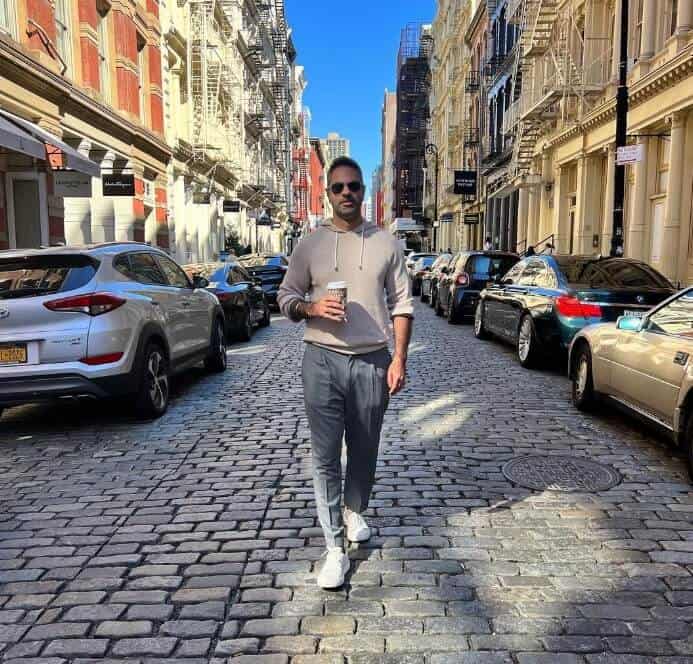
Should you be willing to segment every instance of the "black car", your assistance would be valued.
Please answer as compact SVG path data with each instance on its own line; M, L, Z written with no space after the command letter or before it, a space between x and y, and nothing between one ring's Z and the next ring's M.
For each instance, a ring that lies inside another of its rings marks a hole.
M288 260L284 254L249 254L238 258L239 263L254 277L260 279L263 291L270 306L277 308L277 293L288 268Z
M475 335L481 339L491 333L516 345L519 361L525 367L535 366L542 358L568 348L573 337L580 329L590 324L615 321L621 315L639 316L674 293L675 289L666 278L646 263L634 259L586 256L537 255L525 258L514 266L508 273L482 292L475 316Z
M227 337L241 341L249 341L256 326L265 327L270 325L271 315L267 301L259 280L249 274L239 263L226 262L224 263L187 264L184 269L189 276L203 276L209 283L206 289L215 294L219 300L225 315Z
M417 296L421 294L422 279L427 272L429 272L437 257L433 256L423 256L416 261L413 266L411 271L412 289L412 295Z
M457 323L473 318L477 303L481 292L496 275L503 275L521 259L514 253L490 251L466 251L454 255L447 267L442 268L434 307L437 315L447 317L448 323Z
M435 300L442 267L447 267L453 255L446 253L438 257L431 266L430 270L423 274L421 281L421 291L420 298L422 302L430 302L432 307Z

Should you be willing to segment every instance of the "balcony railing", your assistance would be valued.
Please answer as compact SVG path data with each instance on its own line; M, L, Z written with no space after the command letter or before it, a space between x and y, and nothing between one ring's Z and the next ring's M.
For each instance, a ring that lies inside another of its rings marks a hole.
M521 104L520 106L521 99L518 99L511 104L504 112L502 126L502 132L506 135L514 133L515 128L519 120Z

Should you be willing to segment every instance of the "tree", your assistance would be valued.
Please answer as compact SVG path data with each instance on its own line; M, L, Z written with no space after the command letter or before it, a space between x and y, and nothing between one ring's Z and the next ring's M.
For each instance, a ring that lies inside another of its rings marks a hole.
M244 254L244 247L241 242L237 231L228 227L226 229L226 234L225 247L226 251L233 255L238 256Z

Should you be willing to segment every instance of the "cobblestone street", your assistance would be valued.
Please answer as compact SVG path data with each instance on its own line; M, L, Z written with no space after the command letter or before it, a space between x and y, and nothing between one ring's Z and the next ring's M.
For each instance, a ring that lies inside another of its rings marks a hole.
M606 412L586 417L570 405L568 380L558 371L528 372L519 366L510 347L474 339L470 326L452 326L418 304L407 389L393 399L386 417L377 481L369 515L376 534L366 545L350 550L353 563L347 586L337 593L317 589L313 573L324 550L313 507L308 434L300 387L301 329L279 318L247 344L231 347L228 372L213 377L198 371L180 378L169 412L159 421L142 424L110 403L23 407L7 411L0 423L0 661L53 664L99 661L266 664L503 664L629 664L693 662L693 496L682 456L630 419ZM602 493L537 492L515 487L501 473L502 466L513 457L532 453L583 456L617 468L624 481Z

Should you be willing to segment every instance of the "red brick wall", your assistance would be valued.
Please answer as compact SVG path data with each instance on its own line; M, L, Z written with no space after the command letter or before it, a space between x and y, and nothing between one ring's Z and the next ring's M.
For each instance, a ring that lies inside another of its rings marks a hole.
M113 24L115 35L115 44L116 54L130 61L135 69L137 65L137 34L134 20L129 16L118 10L113 10ZM139 115L139 91L137 71L130 68L121 63L116 66L117 108L135 115Z
M159 4L158 0L147 0L147 11L152 14L158 18L159 16Z
M322 215L324 211L322 206L323 200L323 194L324 182L320 179L324 177L324 169L314 148L311 146L309 163L310 187L309 212L315 215Z
M86 87L96 91L100 91L100 76L97 44L94 39L88 36L80 36L80 56L82 67L82 84ZM80 23L96 31L98 23L98 17L95 0L78 0L78 10Z
M56 28L54 16L54 9L50 0L26 0L27 18L33 20L43 29L50 40L55 44L56 38ZM53 53L48 49L43 38L34 25L28 23L26 30L28 41L30 48L43 52L53 58Z
M149 81L151 85L162 89L162 74L161 53L159 47L154 44L148 44L149 74Z
M152 131L163 136L164 128L163 101L161 96L157 94L152 94L150 100L151 126Z

